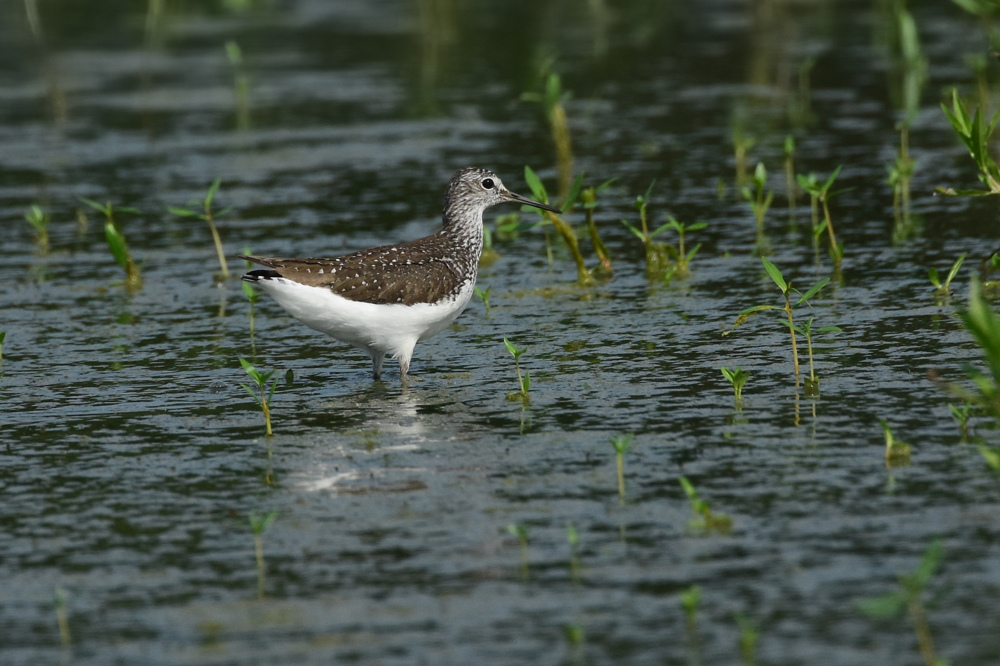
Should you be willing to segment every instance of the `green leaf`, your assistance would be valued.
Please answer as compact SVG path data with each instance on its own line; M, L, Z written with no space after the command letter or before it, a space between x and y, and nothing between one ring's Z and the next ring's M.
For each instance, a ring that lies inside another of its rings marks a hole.
M766 257L762 257L762 263L767 273L783 293L788 292L788 286L783 277L779 269L770 261Z
M698 499L697 493L693 486L690 482L685 476L681 476L678 480L686 495L692 502Z
M183 217L199 217L199 214L189 209L184 208L172 207L168 207L168 210L171 214Z
M870 599L857 601L856 606L863 613L871 617L880 618L892 618L900 616L903 612L905 607L905 600L898 592L893 592L882 596Z
M698 221L685 227L687 232L700 230L706 228L708 225L708 223L703 221Z
M519 350L508 338L504 337L503 340L505 346L509 353L516 359L523 353L523 350Z
M108 246L116 262L124 270L128 270L129 255L124 238L111 221L105 222L105 235Z
M217 178L212 184L209 188L204 201L204 206L206 210L210 209L213 200L221 184L221 178Z
M524 376L523 385L523 390L526 395L530 390L531 381L530 378L530 373L525 372Z
M627 221L622 218L621 223L624 225L638 238L644 243L646 242L646 238L640 230L636 227Z
M133 207L118 207L113 210L120 213L141 214L141 210ZM108 209L111 210L111 207L109 203Z
M794 306L797 306L806 302L821 290L830 282L830 278L823 278L798 299Z
M86 205L100 212L106 216L109 215L110 205L106 206L86 197L78 196L77 199Z
M824 326L816 330L816 333L822 334L826 333L839 332L843 332L841 328L837 326Z
M939 274L936 268L933 267L929 269L928 274L929 279L934 286L939 289L943 288L940 279Z
M967 253L962 253L953 265L945 282L947 285L951 282L957 274L963 262L966 257Z
M604 189L608 187L616 181L619 177L615 177L605 181L595 188L595 192L599 192Z
M257 403L259 406L261 403L261 399L259 395L255 392L246 384L240 383L240 386L244 388L249 394Z
M576 202L581 192L584 176L583 172L576 177L564 202L560 207L562 211L567 212Z
M525 181L531 190L535 198L543 203L548 203L548 197L545 188L537 174L526 164L524 172Z
M685 258L687 262L691 262L698 252L702 244L699 243L694 246L687 254Z

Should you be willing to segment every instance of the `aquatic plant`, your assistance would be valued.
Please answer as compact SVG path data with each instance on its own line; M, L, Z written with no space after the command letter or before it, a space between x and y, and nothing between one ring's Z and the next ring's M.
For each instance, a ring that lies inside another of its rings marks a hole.
M712 513L708 503L699 496L692 483L682 475L678 480L691 504L692 511L696 518L687 524L690 529L707 533L715 532L721 534L726 534L731 530L733 523L731 518L723 514Z
M703 229L707 227L707 223L700 221L689 224L685 224L670 216L667 223L653 232L654 236L662 230L674 229L678 234L678 242L677 246L667 244L665 248L668 256L672 262L670 276L684 277L690 274L690 263L700 250L701 244L697 244L688 251L685 246L685 237L686 233Z
M110 201L103 205L93 200L82 197L77 197L81 202L101 213L105 218L105 238L112 255L117 263L126 272L125 287L129 290L136 290L142 287L141 271L129 252L125 238L115 221L115 213L125 213L140 214L139 210L129 207L114 208Z
M702 221L686 225L670 217L667 222L650 232L647 211L651 193L657 181L653 180L643 195L637 196L634 204L639 213L639 228L622 218L621 223L643 243L646 266L646 275L652 277L657 276L662 277L668 281L682 269L684 275L690 271L688 265L700 248L700 245L690 251L684 249L684 232L701 229L708 225ZM671 228L679 233L679 243L677 247L653 242L657 236Z
M838 326L826 326L818 328L814 331L812 326L814 318L810 317L804 325L795 325L795 331L806 338L809 370L809 376L805 381L805 391L807 395L819 395L819 380L815 373L812 339L815 333L822 334L834 332L843 332Z
M741 312L730 330L723 332L726 336L754 315L760 312L771 310L783 310L787 319L786 325L790 332L795 382L798 387L800 375L798 349L796 333L803 330L794 323L793 309L807 303L815 295L829 282L829 278L823 278L803 294L792 287L791 283L786 281L778 268L764 256L761 260L766 271L781 292L785 302L784 307L766 304L753 306ZM801 294L796 302L792 305L791 298L792 293Z
M506 531L516 538L519 544L521 557L521 570L523 578L527 578L529 569L528 536L528 531L527 526L522 523L512 523L507 525Z
M631 433L627 434L621 434L611 438L610 442L615 452L619 498L621 505L625 503L624 459L625 454L630 450L634 434Z
M738 189L742 189L747 180L747 156L749 151L756 143L756 139L737 128L733 130L731 138L734 151L735 167L735 184Z
M688 638L690 658L689 662L693 664L700 663L699 652L700 654L700 641L697 629L697 614L700 606L702 593L701 587L697 585L693 585L680 593L680 603L685 615L685 620Z
M521 100L540 103L549 125L556 152L559 192L561 197L565 197L569 194L571 186L573 169L573 158L566 111L563 102L567 95L563 92L559 75L555 73L549 73L545 80L543 93L527 92L522 94Z
M566 222L563 217L552 212L533 208L536 213L540 215L544 223L550 223L564 240L576 264L578 284L585 286L593 284L593 279L585 263L579 248L579 240L571 225ZM532 169L525 165L525 180L534 195L535 199L544 203L549 203L548 193L540 179ZM581 174L574 182L564 201L559 207L565 213L571 209L579 195L582 187L583 175ZM548 262L552 263L551 254Z
M773 200L773 190L767 189L767 173L763 163L759 162L755 169L749 185L744 186L741 191L744 198L750 206L756 222L758 246L762 246L764 238L764 220Z
M788 207L790 213L794 212L797 204L797 187L796 183L794 161L795 143L792 135L786 135L784 143L784 169L786 180L786 187Z
M960 407L952 404L948 405L950 411L960 428L961 435L963 442L968 436L968 426L972 413L973 406L967 402Z
M580 568L578 548L579 546L579 536L578 532L573 524L569 523L566 528L567 538L570 548L569 570L571 579L575 582L579 582L580 574Z
M736 618L740 631L740 636L739 641L741 658L745 666L756 666L757 662L756 655L756 649L760 636L760 632L753 622L742 613L737 613Z
M36 232L36 243L40 251L43 255L49 251L49 233L48 229L50 221L50 217L38 205L32 205L25 214L25 218L27 221Z
M939 187L935 190L941 194L952 196L975 196L1000 194L1000 167L992 156L990 149L990 138L1000 118L1000 109L987 121L977 105L971 118L958 95L957 89L952 90L952 111L943 102L941 106L955 132L968 150L979 172L978 178L988 189L976 189L958 190L948 187Z
M272 510L266 514L260 515L251 511L248 517L254 541L258 578L258 598L264 598L265 571L263 549L263 532L275 521L278 516L278 510Z
M917 165L915 160L910 157L908 145L909 129L911 119L909 116L896 126L900 134L900 147L894 162L887 166L888 174L887 181L893 192L894 230L894 242L901 242L908 236L912 229L911 218L911 194L910 181Z
M886 444L885 455L886 463L888 467L901 466L905 466L910 463L911 453L911 447L895 437L891 428L885 419L879 419L882 428Z
M69 627L66 603L67 595L65 590L60 587L56 587L54 591L54 603L60 638L63 649L69 649L71 644L71 635Z
M996 419L1000 420L1000 318L993 310L983 295L978 279L973 278L970 284L968 307L959 311L963 324L983 351L988 369L988 375L973 368L967 369L967 374L977 389L975 393L951 386L952 391L956 393L966 401L979 407Z
M250 125L249 79L245 71L244 62L241 48L234 40L226 41L225 48L227 58L234 71L234 91L237 115L237 128L241 130L249 129Z
M188 208L168 207L168 211L178 216L203 220L208 224L216 250L221 270L220 276L222 280L228 279L230 275L220 235L215 224L215 217L226 214L232 208L227 208L216 213L212 212L212 203L221 183L221 179L216 179L209 187L204 199L200 202L196 200L188 202L188 206L202 204L203 213L199 213Z
M742 391L751 373L740 368L731 369L724 366L720 368L722 374L729 382L732 386L734 391L734 398L737 403L742 403Z
M594 212L598 205L597 196L601 191L612 184L617 179L613 178L604 182L597 186L589 186L581 190L580 197L581 205L585 212L586 225L596 254L600 263L600 269L609 274L613 271L609 253L599 234L594 217Z
M0 331L0 361L2 361L2 349L4 341L6 336L6 332L4 331Z
M857 601L856 606L862 613L875 618L893 618L901 616L904 612L909 615L916 635L918 644L925 666L944 666L945 662L937 657L927 616L922 599L928 583L938 568L943 558L944 548L941 539L935 539L926 549L916 570L911 574L898 575L899 589L881 596Z
M488 318L491 310L489 299L489 295L491 287L487 286L485 290L480 288L477 285L474 289L475 293L482 301L484 305L485 309L485 313Z
M837 242L833 224L829 209L829 201L835 196L843 191L831 192L830 189L841 171L842 165L836 168L821 185L818 179L812 173L808 178L800 174L797 177L800 187L809 194L813 203L814 211L817 202L822 206L823 220L816 225L814 216L814 234L817 238L824 230L827 232L830 244L830 255L833 260L835 269L839 270L843 256L843 245Z
M269 390L266 385L268 381L274 374L275 369L263 374L241 356L239 361L245 372L253 379L255 390L246 384L240 384L254 399L260 407L265 418L266 432L267 437L272 435L272 428L270 414L270 405L277 383L276 379L272 382Z
M937 268L931 267L928 272L928 276L930 281L935 288L935 294L940 297L946 296L950 294L950 284L957 274L968 253L962 253L952 265L944 282L941 281Z
M568 643L575 648L581 645L585 639L585 633L583 627L577 624L567 624L563 626L563 633Z
M996 472L1000 472L1000 447L995 447L991 448L981 444L978 448L980 453L990 468Z
M503 341L508 352L514 357L519 388L519 392L508 393L507 399L519 399L523 402L527 402L529 398L530 382L530 374L526 373L522 376L519 360L527 348L519 348L507 338L504 336Z

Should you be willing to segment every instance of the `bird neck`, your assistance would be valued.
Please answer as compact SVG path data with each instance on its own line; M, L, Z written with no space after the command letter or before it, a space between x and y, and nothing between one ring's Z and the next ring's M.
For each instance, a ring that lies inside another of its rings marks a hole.
M483 210L478 208L472 208L457 206L448 204L444 212L442 233L464 246L474 250L478 254L482 251L484 234L483 227Z

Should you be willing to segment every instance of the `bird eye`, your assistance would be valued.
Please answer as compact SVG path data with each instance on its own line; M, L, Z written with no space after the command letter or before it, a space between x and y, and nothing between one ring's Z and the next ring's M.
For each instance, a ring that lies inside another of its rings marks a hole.
M495 185L493 179L489 178L487 178L482 181L482 186L486 189L493 189Z

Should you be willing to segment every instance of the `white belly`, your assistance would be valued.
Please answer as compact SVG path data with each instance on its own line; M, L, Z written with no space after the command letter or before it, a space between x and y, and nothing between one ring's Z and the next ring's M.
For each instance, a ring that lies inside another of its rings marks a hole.
M474 280L466 281L455 297L435 304L373 304L346 299L325 288L305 286L283 278L272 278L257 281L256 285L273 297L288 313L311 328L354 346L368 350L375 350L395 356L404 355L407 359L416 342L437 334L449 326L466 307L474 291Z

